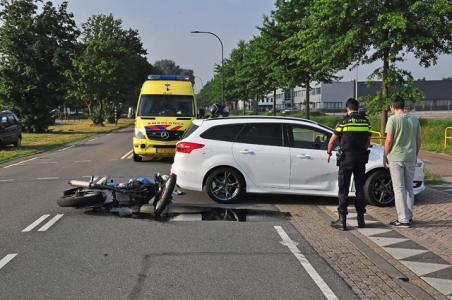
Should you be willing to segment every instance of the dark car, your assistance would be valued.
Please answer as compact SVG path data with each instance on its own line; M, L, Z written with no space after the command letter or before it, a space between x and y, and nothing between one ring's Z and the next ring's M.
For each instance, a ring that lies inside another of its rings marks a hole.
M21 125L20 121L17 116L13 113L8 111L0 111L0 144L1 146L13 144L16 147L20 147L22 138Z

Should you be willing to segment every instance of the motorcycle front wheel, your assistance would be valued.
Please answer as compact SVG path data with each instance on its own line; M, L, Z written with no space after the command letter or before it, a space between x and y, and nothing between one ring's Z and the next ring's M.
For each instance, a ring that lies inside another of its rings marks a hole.
M172 194L174 190L176 183L176 175L172 174L167 181L166 181L159 194L159 199L155 205L154 216L157 217L161 214L171 200L172 198Z

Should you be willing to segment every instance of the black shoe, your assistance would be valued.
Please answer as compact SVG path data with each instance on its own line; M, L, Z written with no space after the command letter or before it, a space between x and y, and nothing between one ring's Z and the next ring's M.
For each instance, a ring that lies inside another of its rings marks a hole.
M402 228L410 228L411 226L411 224L409 223L404 223L400 222L397 220L390 222L390 226L391 225L395 227Z
M331 222L330 226L334 228L343 230L343 231L347 230L346 223L346 215L339 214L339 216L338 220L334 221Z
M358 214L357 217L358 228L365 228L366 224L365 223L364 214Z

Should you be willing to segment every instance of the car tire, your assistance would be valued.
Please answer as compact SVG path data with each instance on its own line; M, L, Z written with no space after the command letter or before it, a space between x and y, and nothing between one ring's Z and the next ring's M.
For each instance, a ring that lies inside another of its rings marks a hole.
M76 190L72 189L71 193L65 193L65 195L61 197L57 200L57 204L61 207L83 207L96 206L102 204L105 200L104 196L102 192L82 191L76 192Z
M382 207L390 206L394 205L394 195L391 178L389 171L380 169L370 174L366 180L364 187L364 192L365 200L370 204Z
M133 154L133 160L136 162L141 162L143 159L141 156L134 153Z
M172 174L165 183L160 193L159 200L156 204L154 212L154 216L159 217L168 204L171 200L172 198L172 194L176 185L176 175Z
M16 142L13 143L13 146L17 148L20 148L21 146L22 137L20 136L19 135L16 141Z
M245 193L245 181L241 173L236 170L232 168L228 167L221 167L211 172L208 176L204 187L205 191L210 198L215 201L219 203L232 203L237 201L241 199Z

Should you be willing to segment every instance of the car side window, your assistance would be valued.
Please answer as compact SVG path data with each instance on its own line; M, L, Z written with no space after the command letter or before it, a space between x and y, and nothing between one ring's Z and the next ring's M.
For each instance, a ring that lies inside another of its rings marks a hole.
M317 129L311 128L304 126L297 126L293 125L289 127L289 139L291 147L298 148L320 150L327 150L328 143L330 138L331 134Z
M238 137L237 142L244 143L261 145L278 146L283 146L282 124L276 123L256 123L254 124L248 124L241 132Z
M8 122L7 116L6 115L2 115L0 119L0 124L2 125L6 125Z
M215 140L232 142L236 140L237 136L244 125L245 124L231 124L227 125L221 125L215 126L210 128L200 135L202 138Z
M181 139L184 139L188 137L200 127L194 124L192 124L184 133Z
M13 115L12 114L8 114L7 117L9 125L10 124L15 125L16 123L16 121Z

